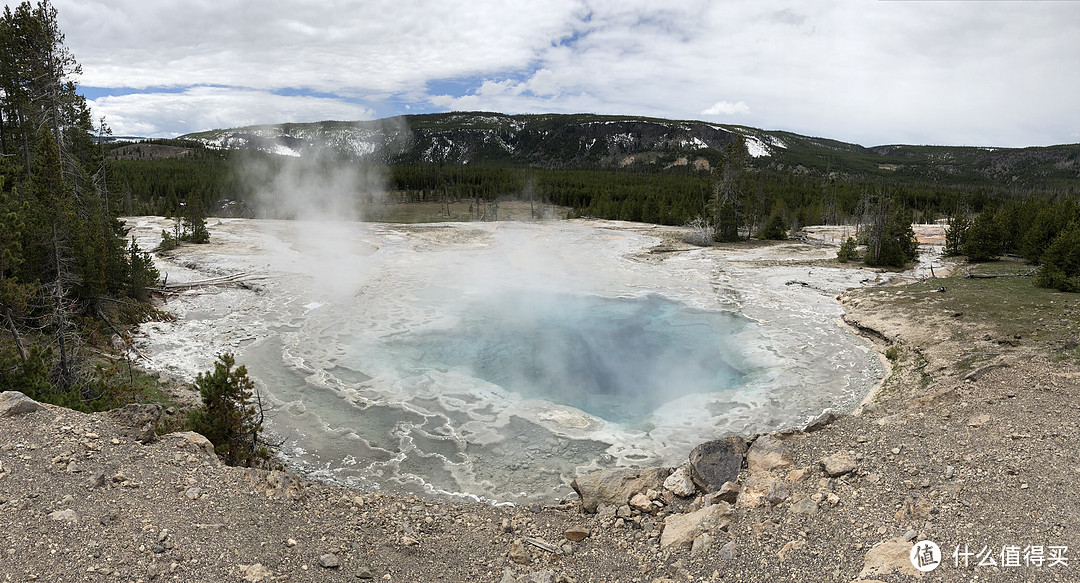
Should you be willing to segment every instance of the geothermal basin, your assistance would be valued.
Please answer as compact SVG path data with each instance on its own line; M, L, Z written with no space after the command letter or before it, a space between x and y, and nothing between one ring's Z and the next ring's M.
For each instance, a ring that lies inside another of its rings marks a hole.
M749 434L802 424L827 408L852 409L883 377L884 367L867 342L842 324L838 292L866 283L868 272L814 265L836 255L833 248L792 243L651 253L665 227L603 221L397 225L369 223L210 219L211 244L185 247L156 262L170 283L241 273L261 277L241 287L208 288L168 298L167 308L178 320L143 324L137 343L149 369L187 380L212 367L216 353L233 352L255 380L269 406L267 427L285 442L281 452L289 466L312 477L373 490L518 503L556 500L569 494L569 482L579 474L608 466L678 465L697 443L732 433ZM155 247L168 220L143 216L127 221L142 248Z

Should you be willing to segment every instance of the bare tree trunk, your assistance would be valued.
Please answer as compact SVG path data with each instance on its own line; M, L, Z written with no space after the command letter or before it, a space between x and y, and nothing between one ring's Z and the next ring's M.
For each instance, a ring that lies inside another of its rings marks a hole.
M5 315L7 324L21 359L24 363L27 359L27 355L24 347L22 343L20 335L11 315L11 311L10 308L5 308Z

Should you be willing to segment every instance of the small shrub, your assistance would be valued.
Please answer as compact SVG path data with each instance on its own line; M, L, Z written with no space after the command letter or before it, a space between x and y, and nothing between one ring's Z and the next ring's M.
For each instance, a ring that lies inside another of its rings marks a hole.
M900 345L894 345L886 350L885 355L888 360L895 363L899 359L900 353Z
M842 245L837 255L837 260L842 263L846 263L850 261L856 261L860 259L857 253L857 242L853 237L849 237Z
M162 240L158 247L158 251L169 251L175 249L179 245L179 241L167 230L162 230Z

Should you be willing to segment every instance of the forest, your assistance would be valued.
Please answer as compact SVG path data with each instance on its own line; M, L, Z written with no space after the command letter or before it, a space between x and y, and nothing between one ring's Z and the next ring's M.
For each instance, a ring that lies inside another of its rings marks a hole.
M117 217L118 202L110 187L110 169L100 138L109 132L103 121L95 122L72 80L80 70L57 25L56 11L48 2L6 7L0 20L0 268L0 388L18 390L35 399L84 410L108 408L131 400L136 378L123 349L111 341L120 326L137 322L151 314L147 289L158 277L150 257L128 238L122 223Z

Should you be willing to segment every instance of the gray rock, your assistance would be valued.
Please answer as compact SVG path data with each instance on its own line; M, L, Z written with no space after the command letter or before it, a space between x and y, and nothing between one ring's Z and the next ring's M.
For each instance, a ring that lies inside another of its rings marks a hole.
M691 478L697 486L708 492L715 492L726 482L736 480L746 451L746 443L742 438L735 436L724 439L716 440L700 444L691 451L689 458Z
M331 553L327 553L319 556L319 565L324 568L329 569L336 569L340 567L340 561L336 554Z
M718 554L720 559L727 560L731 560L735 558L736 554L736 546L734 541L729 541L722 546Z
M795 513L811 515L816 514L819 508L818 503L810 498L808 497L791 504L791 511Z
M365 580L375 578L372 572L369 568L363 567L356 572L356 577L360 579L365 579Z
M35 401L18 391L5 391L0 394L0 417L12 417L37 411L41 406Z
M73 524L78 522L78 518L76 512L71 509L66 509L64 510L54 511L47 516L52 520L65 522Z
M837 477L854 471L857 467L856 462L852 456L845 451L840 451L820 460L820 463L825 473L831 477Z
M685 466L681 466L665 479L663 484L664 488L681 497L689 497L694 495L697 491L695 484L689 475Z
M105 485L105 471L98 471L88 480L87 484L90 489L93 489Z
M162 407L157 404L130 404L106 412L117 424L125 428L123 435L145 444L152 442L156 437L155 427L162 414Z
M839 418L836 413L831 410L826 410L804 427L803 431L807 433L815 432L820 430L835 422Z
M761 436L753 442L746 455L747 467L750 472L759 472L785 468L792 465L792 456L786 444L781 440L771 435L766 434Z
M197 486L193 486L184 491L184 496L189 500L195 500L199 498L202 493L202 489Z
M516 583L553 583L554 579L554 571L550 570L545 570L522 575L516 579Z
M703 533L696 537L691 546L691 554L694 555L705 553L711 545L712 541L712 536L707 533Z
M671 472L669 468L628 469L624 468L614 468L591 473L574 480L571 485L581 498L583 508L586 513L595 513L600 504L618 506L625 505L634 494L643 493L650 489L659 490Z
M775 506L790 498L790 491L786 483L780 480L773 480L769 485L764 497L765 501L771 506Z

